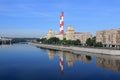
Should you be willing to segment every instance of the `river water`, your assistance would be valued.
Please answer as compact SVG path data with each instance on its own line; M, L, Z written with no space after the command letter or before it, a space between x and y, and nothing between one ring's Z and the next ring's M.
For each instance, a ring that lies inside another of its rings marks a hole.
M91 55L84 53L79 54L75 53L66 52L53 50L43 49L33 46L25 44L14 44L16 45L8 46L4 46L0 47L0 80L120 80L120 57L118 56L100 55L91 56Z

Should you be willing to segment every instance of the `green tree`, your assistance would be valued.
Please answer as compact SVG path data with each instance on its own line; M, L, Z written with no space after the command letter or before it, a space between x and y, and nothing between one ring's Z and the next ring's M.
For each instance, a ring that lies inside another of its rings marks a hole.
M95 47L103 47L103 46L102 42L96 42Z
M47 39L45 38L41 38L43 39L37 40L41 43L47 44L45 43L47 43Z
M81 41L78 39L74 41L74 45L81 45Z
M89 37L86 41L87 46L92 46L92 39L90 38Z
M48 44L59 44L59 40L60 42L59 38L53 37L49 39L48 40Z
M92 43L91 46L95 46L96 42L96 38L95 35L92 39Z
M36 41L39 42L40 42L40 41L39 37Z

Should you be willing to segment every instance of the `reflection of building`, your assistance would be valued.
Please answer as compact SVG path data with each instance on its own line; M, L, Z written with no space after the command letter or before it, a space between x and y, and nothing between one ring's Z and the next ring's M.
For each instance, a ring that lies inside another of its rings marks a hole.
M69 65L67 66L73 66L74 62L78 60L82 62L89 62L87 63L91 62L91 56L82 55L78 55L70 53L66 53L65 55L67 64Z
M83 55L79 55L78 58L79 61L86 62L90 63L92 58L90 57L92 56Z
M96 41L98 42L102 42L103 43L105 47L118 47L116 46L120 47L120 29L115 29L117 30L109 30L97 31L96 36Z
M100 58L97 57L96 60L96 65L103 68L109 69L115 71L120 72L120 60L114 60L110 59Z
M66 29L66 34L55 34L54 31L50 30L47 35L46 38L48 39L52 37L56 37L60 39L60 40L64 40L62 39L66 38L66 40L75 40L79 39L81 42L81 43L85 44L87 39L90 38L92 38L92 34L90 33L85 33L75 32L72 26L68 26L67 31Z
M66 61L68 66L71 67L69 66L73 66L74 62L76 59L74 55L70 53L65 52Z
M53 50L47 50L49 59L53 59L54 58L54 54L55 54Z
M60 69L60 73L63 74L64 72L64 70L63 61L64 63L63 58L63 54L62 53L59 55L60 59L60 64L59 62ZM53 50L47 50L49 59L53 59L55 55L55 51Z
M48 50L48 54L50 59L54 59L52 58L56 55L62 58L64 57L66 58L67 65L70 67L70 66L74 66L73 65L76 60L78 60L82 62L86 62L90 63L92 59L91 56L88 56L83 54L79 55L81 54L77 55L79 54L74 54L69 52L57 51L55 54L54 50ZM62 60L63 60L64 59L62 59Z

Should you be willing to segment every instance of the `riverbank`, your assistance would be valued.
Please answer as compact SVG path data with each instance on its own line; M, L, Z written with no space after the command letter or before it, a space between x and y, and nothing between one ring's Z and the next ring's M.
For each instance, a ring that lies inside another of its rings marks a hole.
M57 50L68 51L76 53L84 52L98 54L111 55L115 55L115 56L119 55L120 57L120 50L113 50L101 49L87 48L77 47L73 46L75 47L71 46L65 46L51 45L44 44L36 43L28 43L31 45L43 48L53 49Z

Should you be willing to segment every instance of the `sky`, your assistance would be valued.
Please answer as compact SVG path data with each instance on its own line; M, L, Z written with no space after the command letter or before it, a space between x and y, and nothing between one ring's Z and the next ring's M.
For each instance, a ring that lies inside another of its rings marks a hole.
M72 25L75 31L78 32L91 32L94 36L96 33L96 31L101 30L117 29L120 28L120 0L0 0L0 34L1 36L10 37L41 37L47 34L47 32L51 29L52 29L57 33L59 33L59 22L60 24L59 18L62 11L64 11L64 28L65 32L67 28L69 25Z

